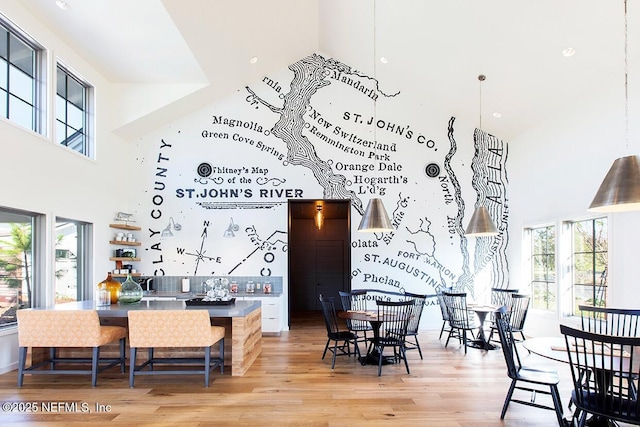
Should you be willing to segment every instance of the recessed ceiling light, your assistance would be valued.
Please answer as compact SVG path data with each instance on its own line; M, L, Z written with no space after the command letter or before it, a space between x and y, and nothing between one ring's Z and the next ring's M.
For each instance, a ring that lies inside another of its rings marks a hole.
M386 57L381 57L380 60L381 63L387 64L388 62L388 58Z
M501 113L497 111L496 111L492 113L493 117L498 118L502 117L502 113Z
M56 5L60 8L64 10L68 9L69 5L65 1L61 0L56 0Z
M570 57L574 56L576 52L575 48L571 47L568 47L562 50L562 55L565 57Z
M255 57L250 58L249 62L252 64L254 64L258 62L258 57L257 57L253 56Z

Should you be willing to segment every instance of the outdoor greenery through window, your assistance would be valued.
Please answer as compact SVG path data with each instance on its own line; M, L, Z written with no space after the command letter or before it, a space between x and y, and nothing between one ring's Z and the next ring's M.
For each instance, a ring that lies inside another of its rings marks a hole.
M607 217L575 222L571 223L573 248L572 259L573 270L572 303L572 314L578 314L578 305L582 304L600 306L606 306L607 294L608 239Z
M4 209L0 207L0 327L16 323L16 311L20 308L31 307L33 302L33 281L34 273L32 232L34 225L35 214Z
M41 132L39 123L42 119L38 116L41 106L37 104L41 98L38 93L39 56L42 52L41 48L34 43L29 41L26 35L20 33L8 22L0 19L0 114L11 121L35 132Z
M92 233L92 226L86 223L60 218L56 218L55 264L55 304L83 300L85 291L82 283L89 283L91 278L88 271L88 261L90 257L89 251L91 246L90 241Z
M531 292L532 298L531 303L532 307L538 309L555 311L557 306L556 260L556 227L552 225L543 227L535 228L530 229L532 250L531 251Z
M88 114L87 103L89 87L76 77L58 64L57 69L56 104L56 138L57 142L89 157L91 156L88 134Z

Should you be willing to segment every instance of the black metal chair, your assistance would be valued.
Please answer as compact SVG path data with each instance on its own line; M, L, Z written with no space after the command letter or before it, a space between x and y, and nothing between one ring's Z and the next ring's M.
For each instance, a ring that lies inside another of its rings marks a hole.
M339 291L342 306L344 311L356 310L367 311L367 290L353 290L350 292ZM364 342L366 347L367 337L367 332L371 332L372 328L370 323L366 321L346 319L347 329L358 336L358 342Z
M501 346L507 367L509 377L512 381L504 403L500 418L503 419L511 402L555 411L559 427L564 425L562 404L558 389L559 377L556 371L535 369L522 366L513 335L507 317L507 308L503 306L495 313L496 321L496 326L500 339ZM536 394L551 395L553 406L536 403L535 398ZM533 394L531 400L513 399L514 390L528 391Z
M374 354L378 359L378 376L380 376L382 371L382 365L387 359L384 354L385 348L391 347L393 350L393 359L394 363L398 363L402 360L405 365L408 375L410 372L405 349L406 344L405 340L408 326L412 313L415 301L411 299L403 301L394 301L376 300L377 310L377 318L381 323L378 336L370 339L370 345L368 350L368 354Z
M336 356L341 355L352 356L350 355L355 354L357 361L360 357L360 353L358 345L358 338L356 334L347 330L341 330L338 322L338 318L336 313L334 299L333 297L325 297L319 294L319 300L322 307L323 314L327 331L327 342L321 359L324 359L328 349L333 353L331 369L335 367ZM351 352L351 343L354 347L355 353ZM329 346L333 340L333 347Z
M573 420L580 427L586 425L588 413L594 416L590 423L602 422L606 425L615 420L640 426L640 404L635 383L640 374L640 337L630 337L599 334L560 325L560 331L564 336L569 359L574 387L571 399L576 408L573 415Z
M408 292L404 295L410 299L414 299L414 304L407 328L405 340L405 350L410 350L417 349L422 360L423 358L422 352L418 340L419 329L419 325L425 302L426 298L426 295L409 293Z
M459 292L443 292L442 296L446 306L449 319L450 330L445 345L445 349L448 345L449 341L452 336L458 338L459 342L464 346L465 354L467 353L467 348L468 344L467 333L471 333L472 338L474 338L473 331L478 328L473 313L470 319L466 300L467 294Z

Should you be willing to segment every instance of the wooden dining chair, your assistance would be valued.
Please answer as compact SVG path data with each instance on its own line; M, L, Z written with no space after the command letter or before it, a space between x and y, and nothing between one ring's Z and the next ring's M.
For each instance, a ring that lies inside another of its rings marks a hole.
M518 341L523 341L527 339L524 333L524 327L527 316L530 303L530 298L528 295L516 293L512 293L507 301L509 305L504 304L507 308L507 316L510 327L515 339ZM494 332L498 332L494 321L491 326L489 338L489 343L492 340ZM517 334L521 335L519 339L514 336Z
M607 307L601 307L586 305L578 305L581 317L581 324L582 330L601 334L623 336L637 336L640 329L640 310L634 309L626 309Z
M522 366L513 335L507 317L508 310L505 305L495 312L495 321L507 369L508 376L511 380L511 384L504 402L500 418L503 419L511 402L533 407L555 411L559 427L564 425L562 404L558 389L559 377L556 371L539 369L527 366ZM534 402L537 394L550 395L553 402L552 406ZM531 398L527 400L519 399L513 397L515 390L531 392Z
M339 291L340 298L342 307L344 311L354 310L363 311L367 310L367 290L352 290L351 292ZM346 319L347 329L358 336L358 341L365 344L366 347L368 333L372 332L372 327L370 323L366 321L358 320Z
M450 331L448 310L441 291L438 291L436 295L439 305L441 313L442 320L442 324L439 336L439 339L441 339L442 335L445 331L449 333Z
M408 299L413 299L414 304L407 328L405 340L405 350L412 350L417 349L421 359L423 359L422 351L419 342L418 338L420 322L427 295L405 292L405 297Z
M404 362L407 373L410 373L408 362L406 355L406 337L408 325L410 321L415 303L413 299L397 301L376 300L377 310L377 318L381 323L378 338L371 338L368 354L374 354L378 359L378 377L382 372L382 365L387 360L383 350L391 348L393 352L392 357L394 363Z
M473 332L478 326L475 321L475 315L470 318L467 303L467 294L462 292L455 292L443 292L442 295L446 306L449 319L450 330L445 345L445 349L447 346L451 337L458 338L459 342L464 346L465 354L467 353L467 347L469 342L468 335L470 333L472 340L474 337Z
M356 356L356 360L360 360L360 352L358 344L358 337L355 333L348 330L343 330L340 326L335 307L334 297L327 297L320 294L319 299L321 305L327 332L327 341L323 352L322 359L324 359L328 350L332 352L332 361L331 368L334 369L337 355L345 355L349 357L352 355ZM354 352L351 351L351 344L354 348ZM333 342L333 346L329 345Z
M573 421L580 427L586 425L588 415L592 413L593 417L589 424L602 422L606 425L612 425L611 420L640 425L640 401L635 383L640 374L640 337L629 337L600 334L560 325L560 331L564 336L574 385L571 400L576 409L573 415Z

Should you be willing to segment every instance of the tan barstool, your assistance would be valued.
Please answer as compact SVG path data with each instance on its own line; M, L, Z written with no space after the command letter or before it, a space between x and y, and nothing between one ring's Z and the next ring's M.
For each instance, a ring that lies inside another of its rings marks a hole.
M209 385L210 371L219 366L222 374L224 367L224 342L225 328L221 326L211 326L209 312L205 310L188 310L129 310L128 317L130 356L130 387L134 387L134 375L194 374L204 374L205 388ZM171 357L159 358L154 357L154 351L158 348L204 348L204 358ZM204 370L166 370L154 371L154 364L195 365L202 365ZM148 348L148 359L140 365L136 365L137 348ZM219 357L211 360L211 347L219 342Z
M113 366L120 365L122 374L125 368L125 348L126 328L117 326L101 326L98 315L96 310L56 310L22 309L17 311L19 351L18 386L22 386L24 373L39 374L91 374L93 387L96 386L98 373ZM25 368L28 347L50 347L49 359L40 362ZM58 357L56 353L58 348L92 348L92 358L70 357L66 358ZM119 358L100 358L100 346L119 341ZM85 369L55 369L58 363L72 364L83 363L91 363L91 370ZM48 364L50 369L40 369Z

